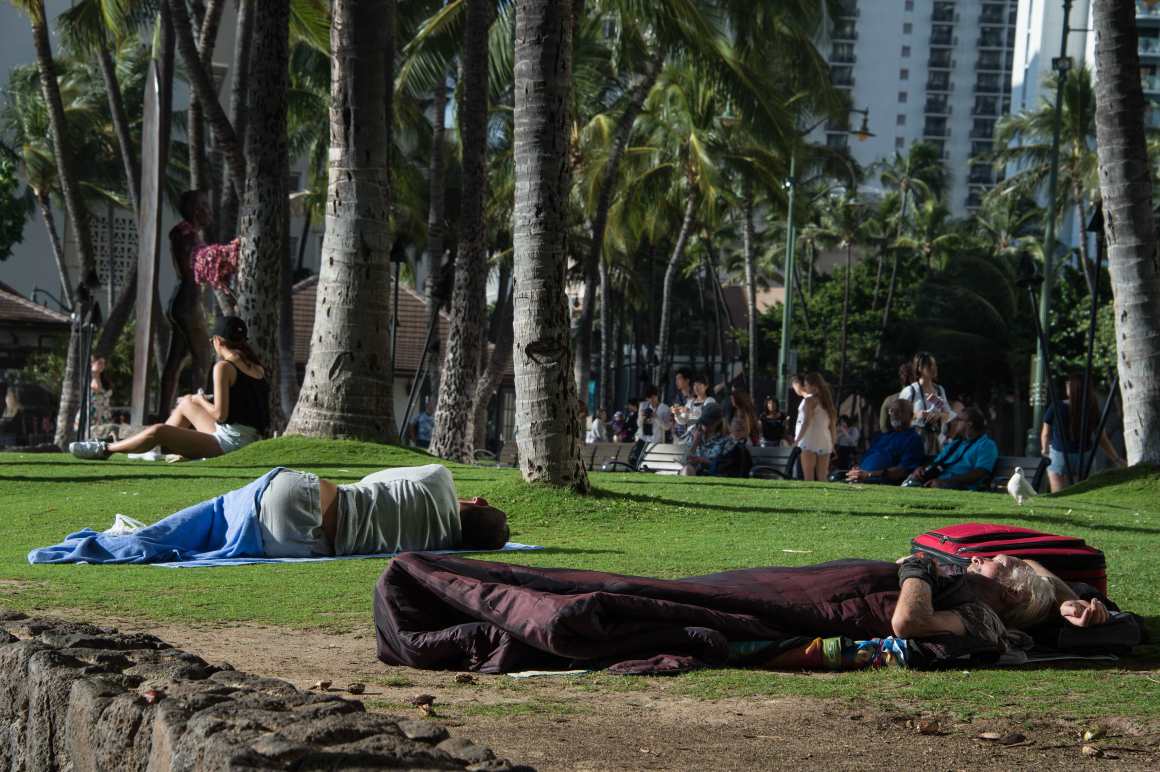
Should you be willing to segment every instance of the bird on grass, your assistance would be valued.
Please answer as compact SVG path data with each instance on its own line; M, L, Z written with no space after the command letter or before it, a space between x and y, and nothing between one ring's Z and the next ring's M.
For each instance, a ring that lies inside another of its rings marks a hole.
M1022 506L1025 500L1037 495L1035 490L1025 477L1021 467L1016 467L1007 484L1007 490L1015 500L1019 506Z

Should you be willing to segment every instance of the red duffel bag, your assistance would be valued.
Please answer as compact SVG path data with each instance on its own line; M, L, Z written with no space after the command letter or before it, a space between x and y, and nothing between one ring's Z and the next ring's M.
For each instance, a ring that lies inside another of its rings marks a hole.
M910 552L924 552L940 562L961 566L969 564L972 557L994 557L1000 553L1037 561L1065 581L1087 583L1103 594L1107 594L1106 560L1103 553L1077 537L1055 535L1031 529L997 524L979 523L961 523L929 531L912 539Z

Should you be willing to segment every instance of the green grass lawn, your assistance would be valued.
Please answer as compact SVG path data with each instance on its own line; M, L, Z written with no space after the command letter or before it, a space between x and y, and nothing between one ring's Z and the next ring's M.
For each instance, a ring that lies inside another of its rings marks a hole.
M536 553L503 553L498 559L544 566L565 566L665 577L681 577L740 567L804 564L845 557L892 559L906 552L912 535L946 524L972 520L997 521L1082 537L1107 552L1110 597L1147 618L1154 636L1160 633L1160 471L1132 470L1108 473L1062 495L1039 498L1019 509L1008 496L890 488L725 479L700 479L621 474L593 474L594 495L586 497L525 485L516 470L452 466L460 495L482 495L509 512L514 539L547 547ZM384 565L375 560L174 570L145 566L30 566L25 559L30 548L57 543L68 533L83 527L106 528L118 512L150 522L190 504L244 484L276 464L312 471L340 482L353 481L378 468L430 462L426 455L378 445L288 438L259 443L219 459L174 465L131 462L120 456L105 462L79 462L62 455L0 455L0 606L35 613L66 609L102 616L184 623L238 621L345 630L370 620L373 587ZM676 690L698 696L798 693L845 698L920 699L966 714L990 710L1018 710L1066 699L1070 710L1160 717L1156 647L1147 647L1142 659L1125 660L1116 668L1074 668L974 673L853 674L815 679L731 670L711 671L683 676ZM634 679L598 677L593 688L633 688Z

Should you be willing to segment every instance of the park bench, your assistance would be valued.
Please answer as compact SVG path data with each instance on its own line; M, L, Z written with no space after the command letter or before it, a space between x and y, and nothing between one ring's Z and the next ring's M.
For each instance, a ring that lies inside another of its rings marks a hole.
M1023 468L1024 476L1036 492L1042 492L1050 459L1043 457L1001 456L997 460L990 480L989 491L1005 493L1007 484L1017 467Z
M623 443L613 442L596 442L598 443L587 444L582 447L581 455L587 469L592 470L600 469L607 463L621 461L627 462L634 446L632 442Z
M601 471L636 471L667 475L678 475L686 463L689 453L689 446L684 444L649 443L645 445L639 457L638 463L634 466L626 460L614 460L605 463L600 467ZM631 444L624 444L631 449Z
M753 466L750 471L750 478L771 479L794 479L794 472L801 450L795 446L778 446L754 447L749 448Z

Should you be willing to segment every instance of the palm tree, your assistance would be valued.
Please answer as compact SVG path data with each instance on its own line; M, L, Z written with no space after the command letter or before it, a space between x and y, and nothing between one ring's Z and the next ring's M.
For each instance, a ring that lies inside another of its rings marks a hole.
M328 226L324 237L322 267L318 285L315 320L305 380L287 431L305 435L392 441L398 439L393 417L389 327L389 212L387 118L391 92L386 77L393 59L392 18L395 4L386 0L334 0L330 38L331 78Z
M940 199L945 187L946 173L938 152L933 146L925 143L917 143L911 146L907 155L896 153L893 159L880 165L880 179L884 187L897 192L898 208L895 243L899 242L906 230L908 211L913 205L928 198ZM891 273L883 310L879 343L876 348L873 360L875 367L879 360L884 340L889 326L891 307L896 287L901 248L896 246L893 250Z
M484 218L488 108L488 35L494 0L466 0L465 35L462 58L463 96L458 113L461 139L463 172L459 235L449 329L434 425L430 443L430 452L440 457L470 463L474 454L474 441L472 400L481 360L482 330L484 318L484 293L487 270Z
M865 207L856 197L848 193L842 197L830 201L828 206L823 210L821 224L818 228L820 236L833 245L845 250L846 258L844 277L841 332L839 377L835 403L840 404L845 388L847 368L848 338L848 325L850 310L850 298L853 264L853 252L856 245L862 240L865 223L863 214Z
M579 412L571 366L568 315L564 295L566 260L566 204L569 188L568 139L573 17L571 0L524 0L518 4L515 61L515 100L514 337L517 441L520 466L524 479L589 492L589 481L580 455Z
M925 263L928 275L934 272L936 260L941 268L945 263L945 259L961 244L962 238L951 229L950 210L942 203L930 198L917 205L909 235L901 236L895 243L895 248L910 249L922 257Z
M1160 463L1160 446L1154 440L1160 433L1160 296L1160 271L1155 260L1156 237L1152 206L1152 187L1143 122L1145 103L1141 87L1134 5L1110 0L1094 0L1093 17L1096 34L1098 155L1108 260L1114 294L1118 368L1124 416L1124 433L1129 463Z
M1068 192L1057 204L1060 211L1070 204L1081 232L1079 244L1081 268L1090 291L1094 285L1085 228L1089 219L1089 203L1098 193L1096 138L1096 103L1091 71L1084 65L1069 73L1064 85L1061 119L1059 178L1060 189ZM1000 187L1005 190L1015 189L1033 195L1045 193L1050 172L1056 107L1051 97L1046 95L1037 109L1004 117L997 125L994 151L991 157L998 170L1015 169ZM1057 76L1052 75L1045 80L1043 93L1050 96L1056 93Z
M244 144L246 176L240 223L239 268L237 278L237 311L249 327L250 341L264 362L270 376L278 375L280 388L270 390L271 414L280 426L288 416L282 416L282 394L296 379L293 362L279 362L279 339L280 295L289 296L288 241L289 210L288 181L289 157L287 131L290 0L266 0L254 22L251 65L249 73L249 129Z

